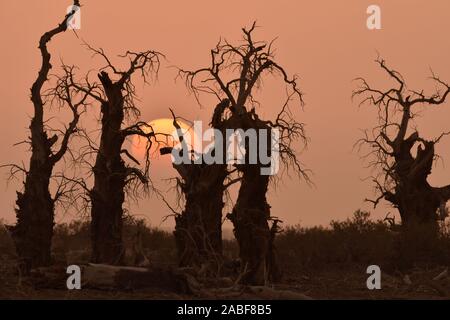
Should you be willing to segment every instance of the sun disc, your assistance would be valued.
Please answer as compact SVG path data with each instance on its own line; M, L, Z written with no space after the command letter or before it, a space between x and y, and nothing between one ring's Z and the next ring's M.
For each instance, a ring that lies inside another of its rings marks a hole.
M143 131L148 131L153 130L155 133L157 142L153 142L150 150L151 156L158 156L160 148L169 146L171 147L178 142L178 136L175 128L173 125L173 119L165 118L151 120L148 124L150 128L145 127ZM132 140L131 144L132 144L131 150L134 157L138 159L144 159L147 151L147 142L145 138L135 135ZM190 125L177 119L177 122L180 126L186 141L193 141L193 130Z

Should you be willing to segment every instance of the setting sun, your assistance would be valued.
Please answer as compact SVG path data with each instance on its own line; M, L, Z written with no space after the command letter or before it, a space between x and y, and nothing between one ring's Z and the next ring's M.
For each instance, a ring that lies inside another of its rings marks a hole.
M149 125L157 135L157 140L161 143L154 143L150 151L152 155L157 157L160 154L157 152L161 147L168 146L172 146L177 143L178 139L175 127L173 125L173 119L165 118L161 118L148 122ZM144 158L146 150L146 142L144 138L138 136L134 136L131 143L132 145L131 152L136 158L140 160ZM180 120L176 120L182 129L184 134L187 141L191 140L193 136L193 131L190 125Z

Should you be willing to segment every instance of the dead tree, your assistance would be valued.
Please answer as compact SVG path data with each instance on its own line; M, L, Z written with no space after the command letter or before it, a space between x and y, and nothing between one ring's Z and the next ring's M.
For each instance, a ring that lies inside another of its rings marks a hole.
M94 187L88 192L91 202L91 227L92 261L96 263L120 264L124 256L124 248L122 238L122 229L124 213L123 205L127 194L131 193L141 186L147 187L149 182L149 154L152 143L156 141L156 134L151 126L145 122L136 120L140 114L139 108L136 104L136 93L132 78L135 73L139 74L146 84L149 76L156 75L159 69L161 54L155 51L133 52L128 51L121 57L129 59L129 67L123 71L115 67L102 49L96 49L88 46L89 49L102 58L106 64L98 74L98 90L89 94L101 107L101 116L100 141L97 146L93 147L94 143L87 137L89 144L87 153L95 153L95 163L92 167L94 179ZM141 165L124 146L125 139L136 135L142 137L147 143L145 164ZM83 90L80 86L73 84L78 90ZM127 163L125 159L134 164Z
M434 140L423 139L413 122L418 113L428 106L436 106L444 103L450 91L450 86L433 74L431 78L440 88L432 95L427 95L422 91L410 90L401 74L387 66L384 60L377 59L376 62L392 81L395 85L386 90L376 89L370 86L364 78L358 78L361 84L359 88L354 91L353 96L362 96L361 105L367 103L378 109L378 125L370 131L365 131L365 136L357 143L360 147L367 147L370 151L363 156L370 159L369 165L379 172L372 178L379 196L374 200L369 200L376 207L383 198L398 209L404 226L412 224L426 224L436 227L439 211L450 198L450 186L440 187L432 187L427 180L431 173L433 164L437 156L435 152L435 145L450 132L443 133Z
M302 124L295 121L289 109L289 104L294 97L298 98L303 106L302 94L297 86L297 77L289 78L284 68L275 62L272 47L273 43L253 41L252 34L256 27L255 22L250 29L243 29L243 45L233 45L225 41L220 41L211 52L211 66L193 71L180 70L180 75L184 77L188 87L198 99L200 93L208 93L213 94L221 101L227 98L229 105L225 111L219 114L223 119L223 128L237 130L265 129L270 132L276 129L280 131L279 148L282 162L308 180L307 172L302 167L292 146L293 141L299 139L306 144L306 138ZM274 237L278 231L277 222L270 228L269 223L271 219L270 206L267 202L266 195L271 176L261 174L261 169L267 165L258 160L253 164L245 163L236 165L238 171L241 184L237 201L232 213L228 215L234 226L234 232L240 248L241 265L243 274L242 281L251 284L263 284L267 279L276 280L278 274L274 254ZM275 121L267 121L259 118L255 107L259 105L255 97L255 92L262 87L262 82L264 75L279 75L290 90L288 96ZM250 155L250 144L244 141L246 158Z
M227 188L238 181L234 180L226 181L229 173L225 163L208 164L202 161L197 163L189 153L187 161L173 165L181 177L176 181L185 201L184 210L180 213L175 213L175 220L176 224L174 234L177 247L179 264L181 267L190 266L199 267L206 266L209 272L216 274L221 273L222 259L222 212L224 205L224 193ZM222 131L223 127L222 115L230 103L226 99L216 106L216 111L211 123L213 128ZM186 141L176 116L172 111L174 126L177 130L179 140L182 145L179 156L183 158L183 152L190 153L191 151ZM173 152L173 148L163 148L160 153L165 154ZM214 149L210 152L218 151Z
M51 130L46 124L46 108L50 104L47 100L44 87L48 80L49 74L52 68L51 61L51 55L46 45L57 35L63 33L67 30L67 23L74 12L67 14L58 26L42 35L39 42L39 46L42 62L37 78L31 88L31 99L34 108L34 112L30 126L30 141L25 141L31 145L31 157L28 169L14 165L9 166L12 174L19 171L24 173L25 178L23 191L17 191L16 212L17 222L15 226L9 227L15 244L17 253L23 264L23 271L27 272L32 268L49 265L51 261L51 246L54 222L54 205L58 198L58 193L53 198L49 190L49 185L55 165L62 159L68 149L69 141L72 135L76 130L81 110L85 105L86 95L77 99L78 93L64 86L64 81L59 81L54 92L59 101L71 109L73 117L66 129L49 137Z

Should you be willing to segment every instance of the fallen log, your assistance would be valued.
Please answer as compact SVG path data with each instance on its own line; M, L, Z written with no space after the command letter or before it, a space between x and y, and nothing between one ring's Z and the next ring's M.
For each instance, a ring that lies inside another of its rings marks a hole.
M197 285L193 280L193 278L181 270L167 267L165 268L153 266L147 268L141 267L115 266L102 264L89 264L85 265L80 265L81 271L81 289L117 290L148 289L155 289L161 291L182 294L193 294ZM67 289L66 282L68 275L64 266L53 266L52 267L42 268L32 270L30 280L34 287L38 289L56 289L63 290Z
M274 289L264 286L245 286L234 283L231 278L212 278L198 277L194 269L186 268L159 267L155 266L145 267L117 266L102 264L81 265L81 289L108 290L128 290L149 289L210 299L229 299L234 298L272 300L284 299L291 300L307 300L312 298L295 291ZM62 290L67 289L66 284L67 275L66 268L59 266L37 269L32 273L34 286L41 289L45 288L58 289Z
M82 284L83 288L103 289L132 289L153 288L177 293L190 294L192 292L188 278L184 273L171 268L151 267L147 268L139 267L116 266L100 264L89 264L82 267Z

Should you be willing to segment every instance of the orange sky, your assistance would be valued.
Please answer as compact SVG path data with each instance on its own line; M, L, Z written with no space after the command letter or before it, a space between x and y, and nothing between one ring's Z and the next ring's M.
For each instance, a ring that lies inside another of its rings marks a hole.
M300 87L305 94L306 108L296 113L299 120L307 124L307 132L311 139L310 147L300 158L314 172L313 179L316 187L309 188L302 182L287 179L269 193L272 213L290 224L300 223L304 225L326 224L332 219L343 219L359 208L369 209L370 205L362 203L364 198L373 194L370 183L361 180L370 174L352 147L362 129L375 125L374 112L367 108L359 109L350 97L355 85L351 80L358 76L365 76L374 84L387 85L386 78L373 62L379 52L391 66L403 73L411 88L433 88L427 80L430 67L444 79L450 82L450 40L448 42L450 2L446 0L423 0L369 1L363 0L293 1L230 0L223 2L202 0L188 1L164 1L134 0L124 1L86 0L82 3L82 29L78 31L79 36L95 47L102 47L112 56L130 50L155 49L166 54L168 59L161 70L158 83L139 89L141 95L142 119L149 120L171 117L167 108L174 107L178 114L190 119L209 119L213 105L205 98L205 108L200 108L186 90L182 82L174 83L175 71L170 64L192 69L209 64L209 52L221 35L232 42L240 38L240 28L250 24L254 19L258 21L257 39L269 40L277 36L277 60L291 73L300 75ZM0 30L2 42L0 53L0 90L2 114L0 118L0 163L29 162L23 147L12 147L14 143L24 139L32 107L29 97L29 89L36 76L40 60L37 43L41 33L55 26L60 20L70 2L61 0L15 1L0 0ZM91 58L71 31L57 37L50 45L55 71L61 57L67 64L77 64L84 70L100 67L100 60ZM450 128L450 102L438 109L431 109L417 122L426 137ZM157 198L149 198L132 207L132 214L146 216L153 225L159 225L163 216L170 213ZM0 217L14 222L15 189L20 188L20 182L12 182L8 186L4 185L0 197ZM177 175L167 164L167 159L154 160L152 179L163 189L168 188L160 179ZM382 12L382 30L369 31L366 27L366 8L372 4L380 5ZM279 93L272 86L266 86L261 114L267 117L275 112L274 106ZM429 182L437 186L450 182L450 169L439 162ZM440 144L438 151L447 160L450 155L450 138ZM378 217L393 210L383 203L377 211ZM72 217L58 213L57 222ZM163 226L169 227L173 224L170 218Z

